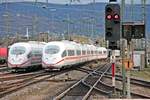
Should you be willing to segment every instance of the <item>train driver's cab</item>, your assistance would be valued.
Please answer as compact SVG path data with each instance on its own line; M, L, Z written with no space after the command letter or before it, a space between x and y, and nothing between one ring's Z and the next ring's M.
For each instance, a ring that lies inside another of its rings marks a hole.
M45 53L51 55L53 55L59 53L60 49L58 46L54 45L50 45L45 48Z
M22 46L15 46L17 47L13 47L10 51L10 54L13 55L21 55L25 54L26 50L26 48Z

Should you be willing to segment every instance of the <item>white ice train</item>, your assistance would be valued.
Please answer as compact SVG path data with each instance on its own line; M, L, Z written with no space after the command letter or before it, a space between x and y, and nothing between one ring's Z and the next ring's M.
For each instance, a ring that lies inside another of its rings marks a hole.
M52 41L54 42L50 42L45 45L43 50L42 63L43 68L48 69L58 69L65 68L72 65L81 63L93 60L100 59L106 59L108 55L107 50L106 48L102 47L97 47L93 45L83 44L76 43L71 41Z
M25 69L35 68L35 66L37 67L38 65L42 65L42 50L44 46L47 43L34 41L30 41L28 42L22 42L16 43L10 46L8 57L8 67L14 69L23 69L27 70Z

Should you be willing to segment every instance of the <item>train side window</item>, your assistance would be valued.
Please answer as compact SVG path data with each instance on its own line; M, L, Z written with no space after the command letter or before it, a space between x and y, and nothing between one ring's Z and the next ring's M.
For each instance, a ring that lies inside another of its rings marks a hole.
M102 51L99 51L99 54L102 54Z
M67 55L67 54L66 50L62 53L62 57L68 56Z
M68 50L68 56L74 56L75 55L74 50Z
M86 51L84 50L82 50L82 55L85 55L86 53Z
M95 54L97 54L97 51L95 51Z
M79 50L77 50L77 55L81 55L81 51Z
M27 56L27 58L30 58L32 56L31 51Z
M93 51L91 51L91 54L93 54Z
M90 54L90 51L88 49L87 54Z
M103 51L104 54L106 54L106 51Z

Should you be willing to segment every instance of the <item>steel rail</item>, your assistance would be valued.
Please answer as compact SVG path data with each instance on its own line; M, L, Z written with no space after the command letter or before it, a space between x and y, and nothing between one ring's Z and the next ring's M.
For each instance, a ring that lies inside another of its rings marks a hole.
M49 73L47 71L47 73L43 73L43 75L41 73L42 78L38 80L33 80L37 77L41 75L37 75L32 77L22 81L24 82L20 84L19 85L18 83L16 87L9 88L11 89L6 89L6 91L0 92L0 98L1 98L7 95L20 89L30 85L36 83L40 82L53 77L59 75L63 74L70 71L75 70L75 68L71 69L68 69L57 72L53 72ZM49 75L44 77L43 78L44 74L47 75Z
M148 81L140 79L135 78L131 78L131 84L136 85L138 85L143 87L150 88L150 81ZM78 70L83 72L88 73L92 72L93 70L83 68L79 69L81 68L77 69ZM116 80L122 81L122 76L120 75L115 75ZM112 78L112 74L107 72L105 75L105 77L110 78ZM101 74L104 72L100 71L95 71L95 74Z
M94 84L93 86L90 86L90 89L87 93L83 98L82 100L87 100L87 99L90 95L90 94L94 88L95 86L96 88L96 86L100 80L101 80L104 75L109 69L110 67L107 66L107 69L102 73L98 79ZM85 83L85 81L87 77L86 77L81 81L84 83ZM105 64L105 66L106 66L106 65ZM88 74L88 76L89 76L89 75Z
M103 66L98 68L94 70L92 70L94 71L88 74L77 82L75 84L68 88L58 95L54 97L54 100L58 100L62 99L66 94L67 96L67 93L73 89L81 83L82 83L82 81L90 75L94 74L96 70L99 70L105 68L103 67L107 65L105 63ZM95 86L94 88L98 90ZM77 70L79 70L78 68Z

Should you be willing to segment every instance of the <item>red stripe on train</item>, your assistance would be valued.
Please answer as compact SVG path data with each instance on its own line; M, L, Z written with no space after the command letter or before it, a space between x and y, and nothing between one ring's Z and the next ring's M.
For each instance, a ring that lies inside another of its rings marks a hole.
M46 65L51 66L55 66L55 65L60 63L61 62L65 60L69 60L81 58L82 57L82 58L85 57L98 56L100 55L89 55L91 56L87 55L89 56L84 55L84 56L78 56L66 57L62 59L54 64L47 64L47 63L42 61L43 64Z

